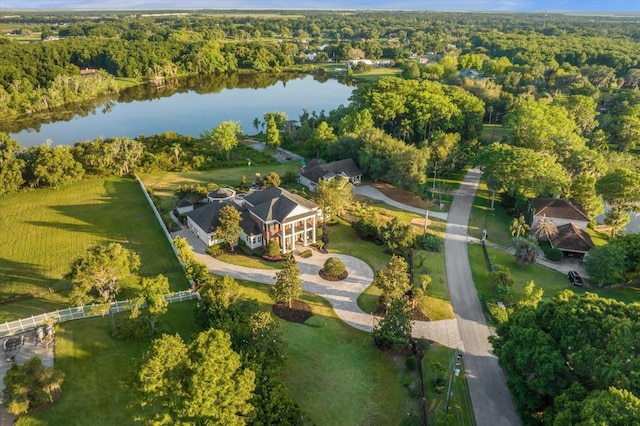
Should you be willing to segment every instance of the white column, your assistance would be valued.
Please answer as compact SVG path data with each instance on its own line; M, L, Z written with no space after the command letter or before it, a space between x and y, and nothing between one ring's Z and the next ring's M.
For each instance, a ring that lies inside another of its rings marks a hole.
M304 227L304 245L307 246L308 244L308 232L307 223L307 219L304 219L303 224L304 224L303 229Z
M316 244L316 219L317 215L314 214L313 219L313 226L312 239L312 243Z

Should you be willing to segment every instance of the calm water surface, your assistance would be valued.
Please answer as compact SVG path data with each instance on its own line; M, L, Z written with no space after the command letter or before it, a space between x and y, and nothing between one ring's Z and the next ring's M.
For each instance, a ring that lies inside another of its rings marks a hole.
M347 105L349 96L354 88L332 79L326 80L317 79L312 76L303 76L285 81L278 81L267 87L256 88L239 86L253 86L245 80L252 77L242 76L241 82L225 83L198 80L185 83L178 89L148 89L135 88L128 92L124 91L118 100L86 109L79 113L75 111L65 111L61 114L53 114L42 120L31 120L9 130L10 136L26 147L45 143L49 138L53 145L66 145L97 138L148 135L174 131L180 134L198 136L202 131L216 127L220 122L228 120L239 121L245 134L255 134L257 130L253 126L253 121L257 116L261 121L265 112L284 111L290 119L298 119L305 109L310 112L331 111L342 104Z

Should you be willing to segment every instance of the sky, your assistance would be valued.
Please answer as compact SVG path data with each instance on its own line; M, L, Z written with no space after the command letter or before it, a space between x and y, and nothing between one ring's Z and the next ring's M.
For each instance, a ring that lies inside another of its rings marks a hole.
M555 12L640 12L640 0L634 0L177 0L26 0L0 0L0 10L17 9L85 9L101 10L110 9L114 10L161 9L370 9L468 11Z

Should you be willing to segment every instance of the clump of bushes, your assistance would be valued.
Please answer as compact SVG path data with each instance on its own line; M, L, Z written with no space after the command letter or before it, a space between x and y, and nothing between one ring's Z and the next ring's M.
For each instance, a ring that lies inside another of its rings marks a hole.
M362 239L382 244L382 240L380 234L380 229L376 222L375 222L370 218L361 218L352 225L354 230Z
M306 249L300 253L300 256L304 258L308 258L312 256L312 250L308 249Z
M442 238L432 235L427 234L422 238L421 245L424 250L435 252L441 252L443 248L444 242Z
M405 364L405 365L408 371L414 371L417 369L418 363L418 362L415 356L410 356L406 359Z
M224 246L221 244L215 244L206 248L206 253L213 257L216 257L224 253Z
M279 242L275 239L271 239L268 244L266 253L262 257L267 260L274 261L280 261L283 257L281 252L281 248Z
M563 255L562 251L559 249L555 248L551 248L547 250L546 249L545 256L548 260L555 261L559 261L562 259Z
M336 257L329 257L325 262L322 269L319 271L319 275L324 279L330 281L337 281L345 279L348 275L346 268L343 261Z

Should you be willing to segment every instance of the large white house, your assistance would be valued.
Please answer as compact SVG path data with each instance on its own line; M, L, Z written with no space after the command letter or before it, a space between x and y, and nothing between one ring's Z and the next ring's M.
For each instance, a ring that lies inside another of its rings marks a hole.
M218 219L221 208L227 205L232 206L241 212L241 224L242 231L240 238L250 248L266 247L272 239L277 239L283 253L291 252L298 246L307 246L316 242L316 222L319 211L318 206L309 200L278 187L272 187L267 189L250 193L243 198L225 199L219 202L210 202L186 214L189 229L197 235L199 239L209 246L221 242L215 239L214 234L218 224Z

